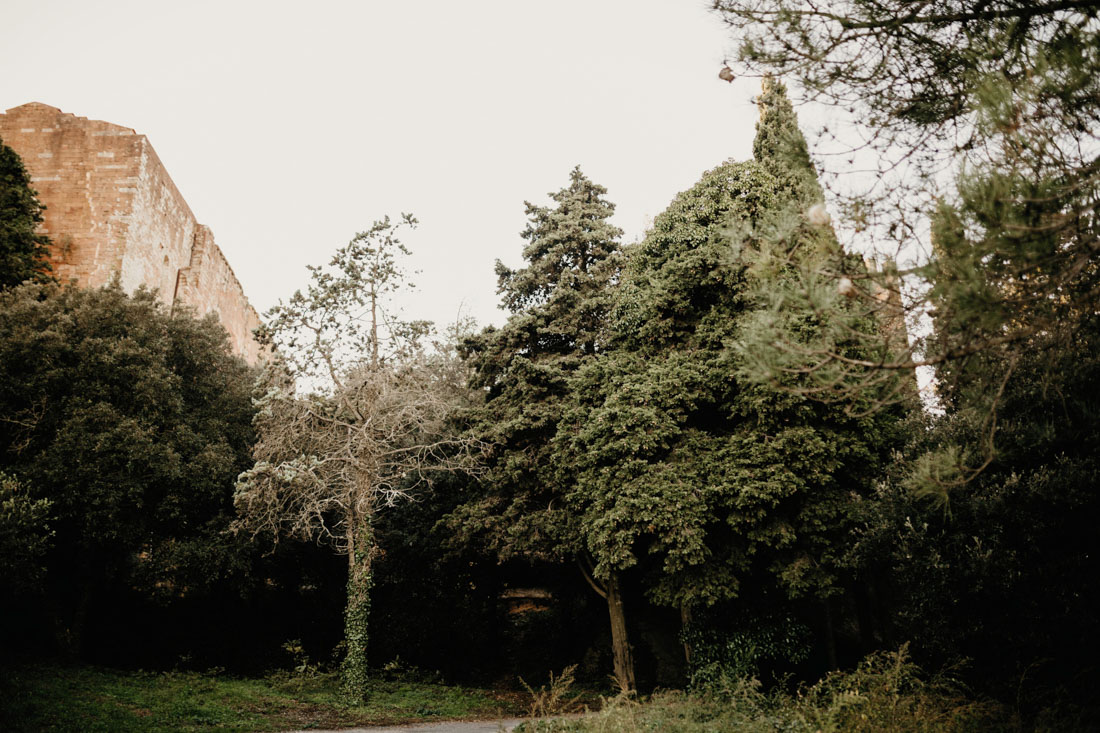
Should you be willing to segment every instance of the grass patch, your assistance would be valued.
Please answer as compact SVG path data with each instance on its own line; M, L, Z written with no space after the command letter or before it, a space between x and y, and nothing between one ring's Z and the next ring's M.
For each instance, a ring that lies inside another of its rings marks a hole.
M3 671L0 677L0 731L89 731L120 732L220 730L233 731L272 731L428 721L438 719L471 719L510 716L524 711L526 702L510 694L424 682L378 680L370 682L367 705L350 707L341 702L336 674L252 679L189 672L133 673L86 666L70 667L43 664Z

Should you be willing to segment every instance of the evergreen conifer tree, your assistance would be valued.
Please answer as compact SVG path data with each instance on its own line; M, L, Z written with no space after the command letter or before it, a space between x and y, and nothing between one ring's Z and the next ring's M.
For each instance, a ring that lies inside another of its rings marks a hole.
M504 561L514 558L558 562L583 560L575 518L563 500L570 487L551 469L557 461L552 442L569 395L569 378L605 348L604 332L611 305L611 288L619 275L619 230L608 221L615 207L605 199L606 189L587 178L578 167L571 172L569 185L552 195L553 207L526 204L529 223L523 234L525 266L514 271L497 262L499 293L512 315L501 329L489 328L466 342L466 351L474 372L473 385L486 391L486 403L470 416L472 434L495 445L481 487L483 493L451 514L448 520L460 541L477 543ZM608 580L598 591L607 598L612 617L616 673L622 685L633 688L633 675L616 583Z
M1100 297L1097 236L1100 61L1096 1L985 0L844 0L814 7L795 0L716 0L714 7L738 33L738 63L747 73L784 74L796 80L807 96L848 113L850 124L823 129L819 144L841 155L829 189L854 241L888 256L868 267L841 252L798 267L801 286L783 288L786 312L827 322L812 339L797 331L798 318L776 319L745 338L763 381L795 370L807 376L806 387L829 399L875 393L880 405L889 402L881 392L885 371L909 371L922 364L940 369L940 396L952 401L958 366L980 352L990 353L984 386L971 392L994 424L1001 383L1012 379L1014 366L1028 353L1072 348L1076 333L1095 317ZM887 332L867 334L852 325L866 316L915 322L927 313L935 320L935 329L917 328L911 352L889 348ZM863 358L844 354L845 341L862 340ZM848 175L863 162L876 166L875 175ZM826 295L839 291L852 303L842 308ZM901 282L906 284L906 299L896 296ZM903 255L900 273L892 256Z
M608 351L583 367L571 381L573 398L557 433L560 469L573 471L568 508L577 514L585 547L595 559L595 576L606 579L635 568L653 602L679 608L686 623L695 610L742 596L746 585L776 587L791 596L824 598L838 591L843 541L851 525L852 497L867 492L889 433L870 417L853 417L840 409L743 380L741 353L729 348L759 305L748 294L749 269L744 248L731 250L727 234L740 231L748 241L761 228L783 226L800 230L799 241L808 249L836 246L829 229L786 214L805 210L820 200L820 192L783 85L771 82L765 90L753 161L726 163L706 173L698 184L678 196L658 218L644 241L629 249L613 320L614 334ZM790 150L802 155L792 164Z
M43 221L41 213L43 209L30 185L30 178L18 154L0 139L0 288L12 287L25 281L44 282L50 280L50 267L47 260L50 241L48 237L35 231L38 225Z

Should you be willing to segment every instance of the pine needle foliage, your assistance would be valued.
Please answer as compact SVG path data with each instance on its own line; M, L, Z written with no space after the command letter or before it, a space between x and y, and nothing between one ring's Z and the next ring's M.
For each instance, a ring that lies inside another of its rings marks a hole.
M525 266L514 271L497 262L498 288L504 305L513 313L501 329L489 328L464 343L474 386L484 391L485 403L467 415L470 435L493 445L478 494L450 514L445 522L455 533L455 542L476 546L504 561L518 557L530 561L576 562L596 591L609 602L616 674L622 687L633 688L634 682L617 579L593 579L586 569L591 564L576 516L565 501L572 481L553 440L571 397L571 378L587 364L596 361L607 347L607 325L612 306L612 291L620 276L620 230L608 222L615 208L605 197L606 189L588 179L578 167L571 171L569 185L552 195L553 207L526 204L529 223L523 233Z
M39 283L51 280L51 268L48 262L50 239L36 230L43 221L42 212L44 208L37 199L36 193L30 186L30 177L22 161L16 152L0 140L0 288L12 287L28 280Z
M553 207L525 204L530 223L523 232L525 267L513 270L497 261L498 291L511 315L503 328L489 328L466 342L464 348L473 371L472 385L485 391L485 404L468 416L471 432L494 446L481 485L484 493L452 514L448 521L462 539L479 545L503 560L519 557L538 560L571 561L581 549L574 520L563 501L565 488L547 468L555 463L552 442L568 397L568 378L606 348L606 325L611 306L611 288L620 275L620 230L608 222L615 206L605 199L606 189L590 180L578 167L571 171L569 185L552 195Z
M839 211L849 253L855 244L874 258L868 267L842 250L797 265L801 287L785 289L784 308L792 315L758 331L749 345L759 358L762 381L797 372L822 399L874 399L881 407L906 398L903 389L889 389L887 372L937 367L942 400L954 400L959 366L978 352L988 352L984 392L971 395L988 415L995 414L1001 390L1023 353L1065 348L1100 305L1098 213L1100 209L1100 3L1017 0L846 0L825 5L785 0L716 0L714 7L736 32L740 73L783 76L797 83L805 97L830 105L850 124L823 128L815 146L829 167L830 206ZM897 346L894 328L869 333L858 324L868 316L910 327L912 349ZM811 337L797 331L798 319L815 317L830 324ZM844 352L851 342L861 343L862 357ZM870 175L852 170L869 162Z

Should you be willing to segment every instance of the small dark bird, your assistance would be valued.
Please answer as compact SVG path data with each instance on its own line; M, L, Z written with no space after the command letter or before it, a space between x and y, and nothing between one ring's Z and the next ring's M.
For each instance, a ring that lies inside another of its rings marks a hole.
M723 80L731 83L735 78L734 74L728 65L725 65L720 71L718 77Z

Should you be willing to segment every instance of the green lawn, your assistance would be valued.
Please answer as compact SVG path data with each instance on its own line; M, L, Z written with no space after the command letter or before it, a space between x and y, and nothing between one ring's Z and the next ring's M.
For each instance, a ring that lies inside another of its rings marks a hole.
M437 719L490 718L523 713L526 701L514 694L415 682L373 681L367 706L351 707L341 704L335 675L285 679L247 679L191 673L129 673L100 668L39 665L0 672L0 731L187 731L213 729L233 731L270 731L423 721Z

